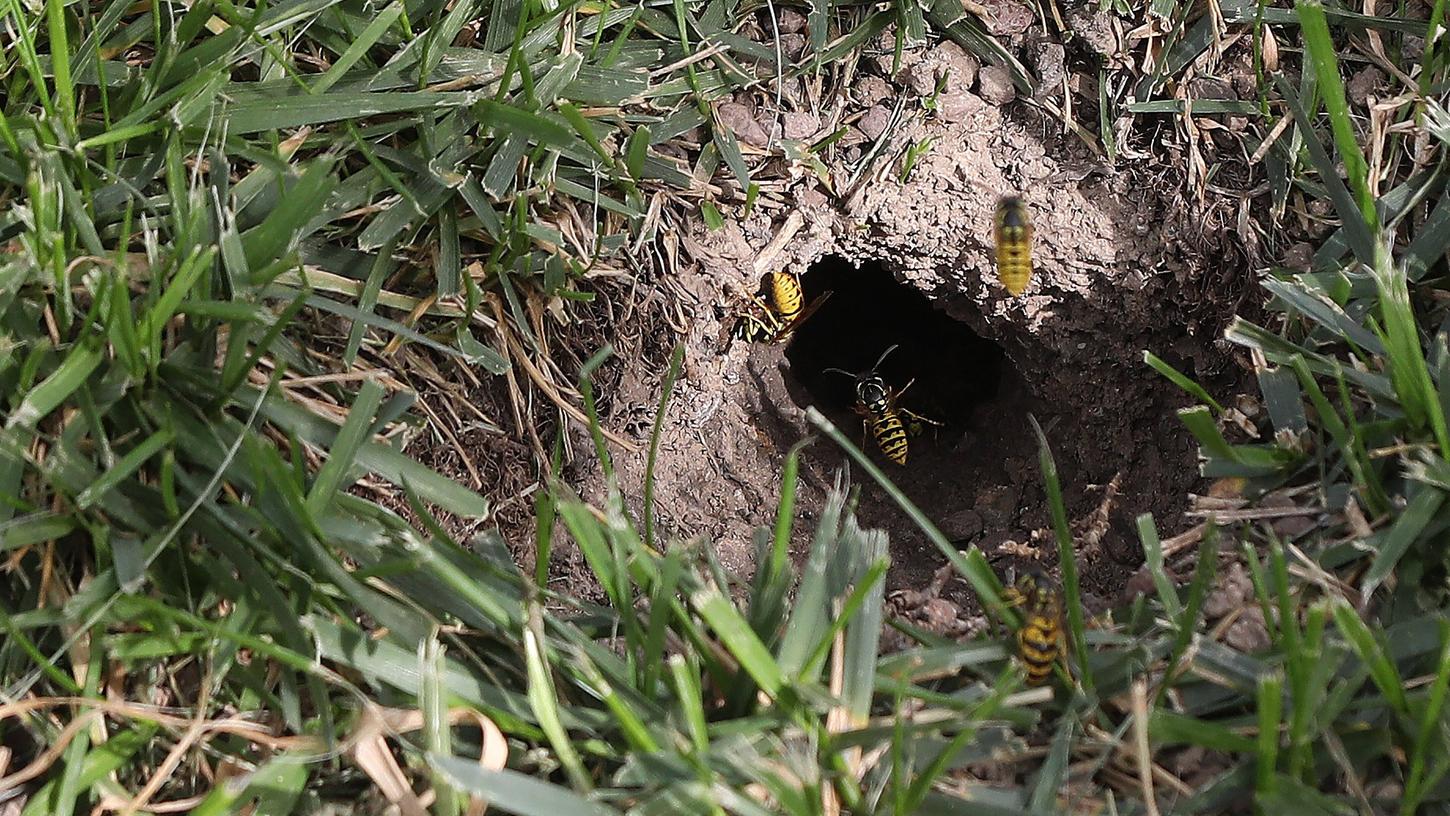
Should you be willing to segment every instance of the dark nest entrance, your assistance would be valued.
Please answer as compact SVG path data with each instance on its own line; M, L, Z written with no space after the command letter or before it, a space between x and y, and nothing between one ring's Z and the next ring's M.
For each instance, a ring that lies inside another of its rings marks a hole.
M935 308L916 290L900 284L880 264L865 264L858 268L832 255L814 265L801 279L808 298L827 291L832 293L815 314L800 326L786 351L794 377L813 404L834 418L850 418L854 395L854 380L829 368L861 373L870 369L887 349L897 346L881 363L878 372L889 386L899 389L911 384L898 404L946 425L934 434L937 442L951 443L961 438L977 406L997 399L1006 362L1001 348ZM921 442L930 445L932 433Z
M919 291L897 281L881 264L868 263L858 267L839 257L829 257L815 264L801 280L809 300L828 290L833 294L796 331L784 354L790 363L787 385L796 404L816 406L870 453L900 488L960 546L978 542L990 553L1004 539L1024 537L1018 518L1029 504L1040 504L1035 481L1024 484L1024 477L1035 476L1036 453L1026 415L1037 407L1000 347L936 308ZM865 372L893 345L898 346L878 368L886 384L896 389L911 383L898 405L944 424L910 438L906 466L889 461L862 432L861 418L853 412L855 380L828 368ZM892 541L894 586L921 586L943 560L916 527L878 490L865 484L858 512L864 525L887 529ZM821 444L811 454L826 472L845 460L833 446Z

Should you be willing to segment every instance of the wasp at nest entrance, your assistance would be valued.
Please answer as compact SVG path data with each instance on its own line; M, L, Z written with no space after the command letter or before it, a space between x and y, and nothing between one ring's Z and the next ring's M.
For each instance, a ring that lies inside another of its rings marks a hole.
M797 403L815 405L871 451L877 460L910 467L923 458L936 459L931 451L953 450L971 425L977 407L999 397L1005 362L1001 348L934 307L916 290L899 282L879 264L868 263L858 267L834 255L814 264L800 281L808 296L827 291L833 292L807 321L799 323L785 352L798 390Z
M807 299L832 293L807 320L799 322L783 352L789 364L784 386L797 406L815 406L873 459L894 483L959 547L977 543L992 555L1005 539L1024 539L1021 515L1041 506L1036 467L1037 448L1027 415L1044 415L1044 405L1035 398L998 345L936 307L919 290L899 281L879 263L857 265L838 257L828 257L811 267L800 279ZM888 532L896 562L887 582L892 587L920 587L929 584L941 559L919 529L886 494L859 475L853 480L863 487L856 515L864 526ZM802 466L824 476L847 462L837 447L821 439L804 454ZM957 586L945 588L953 598L965 590Z

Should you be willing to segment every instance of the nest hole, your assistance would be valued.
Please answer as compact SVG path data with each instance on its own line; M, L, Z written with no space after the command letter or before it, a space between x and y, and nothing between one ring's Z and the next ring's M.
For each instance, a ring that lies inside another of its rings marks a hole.
M970 425L974 413L1001 396L1008 363L1000 346L934 307L922 293L900 282L879 263L869 262L857 266L838 256L829 256L812 265L801 279L808 302L830 292L814 313L798 327L785 353L799 393L794 395L798 403L816 405L849 432L860 427L852 409L855 401L855 380L831 368L857 373L869 371L880 360L877 370L889 387L905 390L897 406L944 424L928 433L937 443L954 444ZM895 345L895 349L882 360L882 354Z
M789 365L784 387L798 406L813 405L865 449L891 479L958 547L978 545L993 558L1003 557L998 546L1046 523L1037 478L1037 449L1027 417L1045 409L1000 346L936 307L919 290L899 281L878 262L855 265L841 257L827 257L809 268L801 280L808 301L832 293L796 330L784 353ZM893 345L898 347L881 362L878 372L888 386L898 389L911 383L897 405L944 424L909 438L908 460L904 467L889 461L865 432L855 411L855 379L827 369L866 372ZM856 515L864 527L885 530L890 537L894 566L888 577L889 587L926 587L943 560L913 521L883 492L869 489L862 492ZM830 444L811 447L824 474L845 457ZM973 603L960 584L946 594L965 605Z

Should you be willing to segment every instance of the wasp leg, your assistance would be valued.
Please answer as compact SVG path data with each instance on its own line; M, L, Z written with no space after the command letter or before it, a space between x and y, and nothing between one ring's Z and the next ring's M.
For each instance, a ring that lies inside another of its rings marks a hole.
M920 436L925 430L925 425L931 425L934 429L944 426L943 422L937 421L915 413L906 409L898 408L897 412L903 417L907 424L909 433L913 436Z
M733 333L736 338L749 342L754 342L768 340L774 332L773 328L764 321L759 315L750 313L737 314L737 320Z
M897 403L902 396L915 382L915 378L913 378L904 386L901 389L890 392L889 403L894 409Z
M785 332L785 327L768 306L755 295L747 296L756 309L738 314L736 336L749 342L772 342L780 337Z
M906 409L898 409L898 413L908 420L910 426L909 430L914 435L919 435L925 430L923 425L930 425L938 428L944 426L944 422L938 421L921 415Z

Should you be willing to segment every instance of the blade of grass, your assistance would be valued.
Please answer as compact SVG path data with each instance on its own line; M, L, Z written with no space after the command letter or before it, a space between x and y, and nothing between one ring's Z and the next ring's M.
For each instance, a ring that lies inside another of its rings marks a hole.
M847 453L881 488L944 555L971 585L985 607L1002 616L1015 620L1015 614L1002 602L997 577L984 563L971 561L955 548L921 510L900 491L869 458L847 439L832 422L812 406L806 409L806 418Z
M1344 165L1346 175L1358 201L1360 216L1371 234L1378 233L1379 221L1373 194L1368 183L1368 167L1352 122L1335 46L1329 32L1323 4L1318 0L1296 0L1295 9L1300 21L1307 53L1316 75L1337 148Z
M1178 371L1166 362L1149 351L1144 350L1143 355L1144 362L1183 390L1220 413L1224 411L1223 407L1207 393L1205 389L1195 381Z
M426 760L433 769L447 778L458 788L484 798L495 808L524 816L558 816L562 814L578 814L582 816L618 816L619 812L560 787L515 771L505 769L496 771L483 768L476 762L453 757L442 757L429 755Z
M1085 622L1081 600L1074 543L1068 520L1057 469L1046 435L1034 417L1029 415L1029 420L1038 442L1039 466L1042 474L1054 532L1057 538L1059 565L1067 609L1070 649L1076 658L1079 682L1088 693L1092 695L1094 684L1084 634Z

